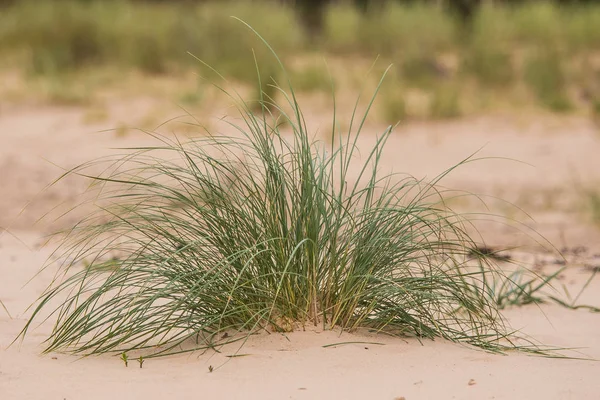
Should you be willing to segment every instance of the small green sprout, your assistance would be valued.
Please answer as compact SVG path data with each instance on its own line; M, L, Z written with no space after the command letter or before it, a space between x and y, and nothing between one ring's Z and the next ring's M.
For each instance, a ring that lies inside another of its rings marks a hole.
M143 368L143 364L145 360L143 357L144 356L140 356L137 360L139 363L140 369Z
M125 366L128 367L128 357L126 353L124 351L121 355L120 359L124 362Z

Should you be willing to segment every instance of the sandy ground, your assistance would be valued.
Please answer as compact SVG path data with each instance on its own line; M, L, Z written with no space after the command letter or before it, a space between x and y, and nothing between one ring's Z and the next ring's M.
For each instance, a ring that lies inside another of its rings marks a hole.
M83 124L81 109L22 109L0 114L0 228L9 229L0 235L0 297L12 315L8 316L0 307L0 399L200 399L488 399L600 399L600 362L532 357L521 354L494 355L442 341L402 340L364 334L342 334L334 332L297 332L285 336L277 334L254 336L242 351L246 357L226 358L237 350L228 347L221 354L207 353L148 360L141 370L134 360L127 369L117 357L97 357L80 360L63 354L40 355L41 343L51 329L51 320L42 324L21 343L8 347L25 324L27 306L39 295L53 276L48 270L29 282L53 249L39 246L42 237L54 224L47 220L35 223L45 212L61 202L72 203L86 184L73 178L41 192L63 169L114 151L110 148L145 144L148 139L138 133L116 138L114 133L96 133L114 125L114 118L97 125ZM530 163L494 159L458 169L443 182L445 186L509 199L522 206L534 219L525 219L523 213L509 216L523 218L526 225L539 230L556 248L568 250L584 245L586 251L577 257L567 257L567 269L560 281L575 294L590 275L590 269L600 266L600 230L592 225L582 205L578 189L600 183L600 133L588 120L573 117L538 121L534 119L496 116L442 123L414 123L402 125L392 137L383 161L384 168L411 173L419 177L432 177L476 151L483 157L503 157ZM578 348L585 357L600 359L600 314L548 305L509 309L505 313L512 326L549 345ZM507 227L482 225L486 243L493 245L520 245L532 242ZM524 260L545 273L557 256L540 253L532 246ZM600 306L600 279L598 275L580 298L579 303ZM375 135L367 135L358 144L363 148L373 142ZM123 109L121 114L133 116L136 110ZM322 347L341 342L362 342L328 347ZM469 209L473 204L456 204L457 208ZM382 127L369 126L373 132ZM25 204L32 203L21 213Z

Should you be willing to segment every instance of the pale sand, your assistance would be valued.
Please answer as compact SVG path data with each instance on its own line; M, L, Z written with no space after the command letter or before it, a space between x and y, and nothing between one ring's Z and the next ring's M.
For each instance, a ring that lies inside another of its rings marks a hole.
M299 332L286 335L275 334L253 337L240 352L249 356L227 359L237 348L227 348L220 354L211 352L147 360L142 370L133 359L127 369L117 357L104 356L82 359L60 354L40 355L40 345L51 329L51 320L33 331L22 344L7 348L23 326L28 313L24 311L53 277L49 270L25 285L43 264L52 248L36 249L46 225L30 226L33 221L55 202L70 201L83 186L79 181L57 186L39 197L29 211L14 219L22 206L59 172L43 158L67 167L108 152L110 146L138 145L146 139L135 135L119 140L110 135L81 134L95 130L80 124L80 111L51 109L0 115L0 226L9 226L18 239L5 233L0 236L0 296L12 314L13 320L0 308L0 400L25 399L374 399L596 399L600 398L600 362L549 359L513 353L508 356L494 355L438 340L420 342L363 334L342 334L331 332ZM551 121L543 125L510 122L500 118L483 118L446 124L410 124L401 128L391 140L384 162L386 167L430 177L486 144L483 155L503 156L529 162L535 167L505 161L486 161L473 168L462 168L445 181L446 186L517 199L531 195L530 210L538 223L530 223L559 247L584 245L590 247L585 257L573 260L562 281L573 292L577 292L589 274L582 264L600 265L600 234L566 197L574 191L574 181L598 183L600 176L600 138L591 124L579 119ZM581 310L571 311L551 304L512 309L505 313L512 325L546 344L579 349L586 356L600 359L600 315ZM515 235L499 227L483 227L488 244L515 243ZM596 278L578 302L600 306L600 277ZM385 345L351 344L325 348L321 346L348 341L379 342ZM558 190L556 205L541 207L553 190ZM359 145L366 146L373 139L366 137ZM532 260L551 255L527 256Z

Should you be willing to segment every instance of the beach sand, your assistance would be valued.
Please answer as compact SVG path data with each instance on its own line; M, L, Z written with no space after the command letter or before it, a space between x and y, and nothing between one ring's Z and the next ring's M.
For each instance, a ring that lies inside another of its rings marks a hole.
M35 108L0 114L0 227L6 229L0 236L0 297L11 315L0 308L0 400L27 399L329 399L600 399L600 365L599 361L552 359L516 353L497 355L440 340L400 339L366 332L344 333L314 329L286 334L263 334L252 337L241 350L231 344L219 353L208 351L147 360L140 369L138 362L131 359L127 368L117 356L80 358L62 354L41 355L42 343L52 329L52 319L42 322L22 341L9 346L24 326L30 312L27 308L53 279L52 268L34 277L54 249L43 245L43 235L58 225L67 226L78 218L76 214L57 223L50 220L36 221L55 204L73 204L86 183L69 179L47 190L42 191L63 169L114 151L110 148L140 145L149 140L140 133L121 138L108 133L94 133L115 123L109 120L95 126L81 123L81 109ZM578 195L578 189L600 183L600 135L590 121L577 117L537 120L494 116L443 123L412 123L401 125L390 140L382 165L391 170L430 178L480 149L479 157L503 157L525 162L529 165L507 160L484 160L458 169L442 183L447 187L507 198L522 205L532 218L519 214L527 226L537 230L558 249L565 250L567 264L560 281L572 293L577 293L596 267L600 268L600 230L592 224ZM577 349L568 355L600 359L600 314L548 304L507 309L504 313L512 327L547 345ZM495 246L521 246L516 254L529 266L547 274L555 270L561 258L540 248L530 236L515 234L515 229L483 224L481 230L487 244ZM595 277L577 302L600 307L600 276ZM375 134L366 134L358 145L365 148L374 142ZM456 204L457 208L469 209L473 204ZM381 127L367 127L374 132Z

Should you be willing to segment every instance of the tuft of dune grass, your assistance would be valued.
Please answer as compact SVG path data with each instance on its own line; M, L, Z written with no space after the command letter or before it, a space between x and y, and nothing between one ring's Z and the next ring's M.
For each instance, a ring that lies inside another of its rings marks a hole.
M313 141L284 66L267 42L287 86L270 85L280 101L260 90L259 107L220 87L238 106L239 118L226 122L238 133L230 136L211 135L185 142L156 135L157 146L131 149L130 154L89 162L69 172L93 180L97 210L68 231L57 253L60 268L55 280L41 297L21 335L26 335L35 319L47 312L56 323L46 343L45 351L67 351L84 355L145 350L149 357L210 348L263 331L290 331L313 325L350 331L360 328L427 339L440 338L495 352L517 349L545 355L543 348L519 339L506 325L493 298L495 278L502 275L489 259L470 257L476 242L467 234L468 218L448 210L436 185L452 168L429 182L406 175L380 173L382 153L393 127L380 133L373 148L358 150L357 144L375 96L362 116L354 111L347 132L341 135L333 113L331 143ZM292 130L291 136L279 130L282 124ZM265 85L258 70L259 88ZM103 174L92 173L103 165Z

